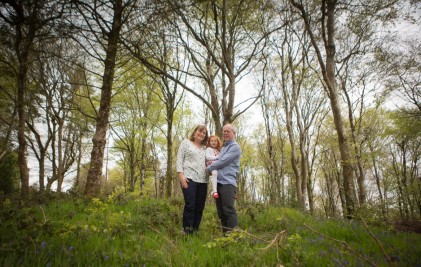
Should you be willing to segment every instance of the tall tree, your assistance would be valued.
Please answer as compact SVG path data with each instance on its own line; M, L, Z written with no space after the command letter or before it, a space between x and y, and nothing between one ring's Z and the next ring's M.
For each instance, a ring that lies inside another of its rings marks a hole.
M35 52L37 48L37 43L42 43L41 40L55 31L57 26L54 22L60 18L64 11L64 5L60 1L38 0L32 0L30 1L3 1L0 5L0 16L2 27L2 34L8 35L8 40L13 46L17 64L13 65L17 83L17 99L18 127L18 155L21 184L21 195L25 197L29 192L29 170L27 164L27 145L25 133L26 128L25 126L27 114L26 107L27 106L26 97L28 82L28 72L33 62Z
M314 25L314 21L310 21L310 16L302 1L298 2L291 0L291 4L299 11L304 23L307 34L309 34L312 45L315 50L330 101L339 143L344 181L344 185L346 200L346 214L348 218L353 218L355 210L355 201L354 180L351 153L348 138L341 114L338 96L338 91L335 73L335 57L336 53L335 42L335 26L336 28L335 20L336 0L323 0L320 5L320 25ZM322 33L322 44L318 44L315 28L318 28L318 32ZM325 55L323 60L322 49L324 49Z
M395 0L353 4L347 1L341 2L333 0L323 0L320 4L310 1L300 1L290 0L291 5L299 12L305 27L306 32L309 36L317 57L321 71L327 94L329 98L338 139L339 149L341 155L341 159L344 188L346 201L346 217L353 218L357 203L356 200L356 193L354 187L353 160L349 137L341 113L339 94L339 87L337 81L338 66L337 62L344 64L352 57L361 51L359 48L362 43L361 40L368 37L364 33L365 27L370 24L361 23L361 19L365 17L378 18L385 20L393 17ZM349 42L341 43L341 49L335 49L341 34L345 34L341 29L345 23L350 23L355 32L361 33ZM348 19L344 23L336 19L341 16ZM351 16L357 14L357 19ZM364 30L359 32L360 28Z
M167 160L165 178L165 197L171 197L173 189L173 171L175 154L173 145L176 126L176 109L183 103L184 97L184 91L179 84L176 83L165 75L156 75L151 72L151 77L155 80L158 85L159 90L154 92L161 100L165 107L165 116L166 124L163 131L167 141L166 156ZM159 68L163 70L166 73L171 73L172 76L178 80L182 81L186 79L186 74L182 71L188 63L188 59L184 56L185 50L173 39L175 39L170 33L176 30L171 25L167 25L156 30L158 36L157 40L160 40L161 45L156 48L159 50ZM176 69L173 69L169 66L174 65L180 66Z
M33 152L38 161L39 169L39 191L45 190L45 168L51 165L52 172L47 173L47 189L50 189L52 183L57 182L57 191L61 192L65 175L75 160L76 154L76 150L74 138L79 138L74 124L70 120L71 113L75 92L71 91L69 83L72 72L67 61L65 65L61 59L74 57L78 57L67 43L55 40L50 40L43 43L43 50L37 55L37 64L31 69L32 89L38 93L31 98L31 103L35 103L27 118L27 126L31 133L28 137L28 141ZM45 162L49 158L51 162Z
M87 1L74 1L74 5L77 9L85 25L79 25L81 36L87 37L83 39L83 48L92 56L104 64L103 69L100 101L96 121L96 126L94 136L92 140L93 146L91 153L91 161L85 189L85 195L98 195L100 191L101 178L104 156L104 150L106 142L106 135L109 121L111 100L113 88L113 84L119 46L120 37L124 22L130 14L130 10L136 1L129 1L117 0L112 2L99 0ZM76 17L74 24L81 24L80 17ZM90 30L88 31L82 30L85 26ZM97 49L104 52L104 57Z
M268 177L267 192L270 203L282 203L284 199L283 189L284 169L285 164L284 159L285 149L285 140L278 134L277 120L272 118L276 116L277 111L276 104L276 100L271 100L271 98L276 82L272 75L267 75L268 69L267 65L272 65L268 62L274 59L265 58L261 76L261 82L262 92L260 100L265 131L265 137L263 144L265 147L259 150L263 165L266 168Z
M341 15L347 17L346 21L338 23L337 30L337 47L340 47L337 52L337 62L336 77L348 111L349 134L354 160L354 171L357 183L358 202L362 206L366 204L367 194L367 181L366 170L364 170L365 158L365 151L367 140L363 130L366 124L365 111L371 107L378 106L382 102L374 95L380 92L379 88L381 84L379 72L382 68L383 64L375 60L374 53L385 40L385 38L379 30L383 27L391 27L396 17L393 4L397 1L381 1L368 4L358 4L354 6L345 2L340 5Z

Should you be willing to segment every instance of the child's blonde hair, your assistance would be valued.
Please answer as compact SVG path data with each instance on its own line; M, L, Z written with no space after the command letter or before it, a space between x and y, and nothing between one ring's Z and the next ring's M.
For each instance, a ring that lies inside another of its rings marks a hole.
M222 147L222 143L219 137L215 135L210 135L208 139L208 141L206 147L211 147L210 142L212 138L215 138L217 141L217 145L216 149L219 151L220 151Z

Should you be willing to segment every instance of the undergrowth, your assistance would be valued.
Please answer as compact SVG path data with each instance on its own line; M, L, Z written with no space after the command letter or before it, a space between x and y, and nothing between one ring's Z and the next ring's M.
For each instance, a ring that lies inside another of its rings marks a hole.
M5 199L0 204L0 266L7 266L421 266L421 235L414 233L402 233L391 230L367 225L363 219L348 221L316 218L293 209L255 204L238 203L238 212L240 227L225 237L221 234L215 208L210 199L207 204L199 233L188 237L183 235L181 229L181 216L183 203L181 199L172 199L168 200L114 195L103 199L96 198L92 199L62 197L25 203Z

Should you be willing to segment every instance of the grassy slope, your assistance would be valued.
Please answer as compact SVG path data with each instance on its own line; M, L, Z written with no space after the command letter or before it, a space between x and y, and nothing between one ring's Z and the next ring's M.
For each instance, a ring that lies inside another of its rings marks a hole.
M187 238L181 234L181 220L182 200L171 200L141 199L120 197L107 200L89 200L60 198L26 208L18 208L7 200L1 204L0 219L0 266L278 266L421 266L421 234L397 233L389 230L373 228L368 229L360 222L320 219L304 214L292 209L243 204L238 210L241 230L235 232L228 237L222 237L219 227L214 206L210 200L206 207L199 235Z

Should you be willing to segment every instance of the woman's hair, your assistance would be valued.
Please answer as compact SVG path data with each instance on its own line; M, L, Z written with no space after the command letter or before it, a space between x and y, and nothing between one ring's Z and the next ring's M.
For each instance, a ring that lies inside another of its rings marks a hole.
M215 135L210 135L206 146L209 147L211 147L210 142L212 138L215 138L217 141L217 145L216 149L219 151L221 150L222 144L222 143L219 137Z
M208 141L209 136L208 134L207 127L204 125L200 124L196 126L191 134L190 133L189 139L190 141L194 141L194 135L196 131L205 131L206 135L205 133L205 137L204 139L201 143L202 145L206 145Z

